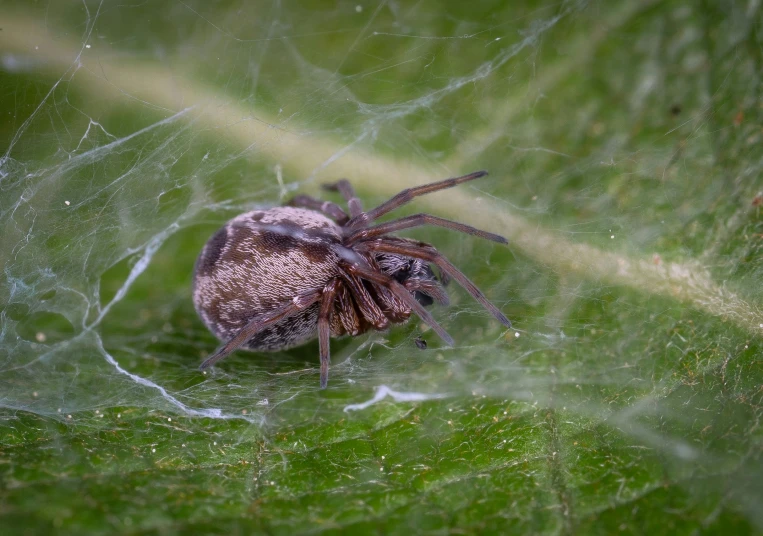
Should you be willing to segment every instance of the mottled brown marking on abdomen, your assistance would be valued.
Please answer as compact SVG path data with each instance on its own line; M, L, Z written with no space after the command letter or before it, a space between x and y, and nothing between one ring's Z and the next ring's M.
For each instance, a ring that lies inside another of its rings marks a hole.
M195 270L199 275L207 276L211 274L222 254L227 242L227 230L224 226L216 232L210 239L205 246L197 262Z

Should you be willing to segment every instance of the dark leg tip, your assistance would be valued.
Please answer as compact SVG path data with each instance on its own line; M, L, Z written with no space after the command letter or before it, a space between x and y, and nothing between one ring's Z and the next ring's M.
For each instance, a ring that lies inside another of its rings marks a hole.
M199 370L204 370L210 367L210 362L213 356L208 357L204 362L203 361L199 367Z
M462 184L462 183L478 179L489 174L486 170L480 170L457 177L450 179L445 179L448 181L452 181L453 184Z
M224 354L224 349L217 352L209 357L200 365L199 369L202 370L206 369L214 365L218 361L228 354Z

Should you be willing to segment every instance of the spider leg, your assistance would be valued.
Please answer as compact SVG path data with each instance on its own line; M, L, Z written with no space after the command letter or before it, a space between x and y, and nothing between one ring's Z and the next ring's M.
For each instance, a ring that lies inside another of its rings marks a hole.
M439 304L447 306L450 302L447 294L440 284L431 281L410 279L404 282L405 288L411 292L419 291L429 296Z
M406 321L410 315L409 313L400 313L400 306L408 303L403 301L397 295L389 289L380 285L376 285L374 290L377 294L376 301L382 309L387 317L394 323L400 323ZM444 305L449 305L449 298L447 294L437 282L414 280L409 279L402 284L416 299L415 293L418 292L425 294L430 297L439 304Z
M324 201L305 195L297 195L288 202L288 205L298 207L307 208L319 211L334 219L338 224L343 225L348 222L350 218L343 209L333 202Z
M256 318L251 321L244 327L220 349L201 364L200 369L206 369L229 355L244 344L255 335L264 329L276 323L282 319L300 311L310 306L321 298L321 291L313 291L308 293L294 297L292 301L285 305L273 310L262 316Z
M335 183L324 184L323 188L330 191L339 191L347 203L350 210L350 216L355 217L363 213L362 203L356 194L353 187L347 179L341 179Z
M390 233L402 230L426 225L430 225L449 229L476 236L485 239L504 244L509 242L503 237L495 234L480 230L470 226L428 214L420 213L355 231L349 237L347 242L351 244L356 241L378 237Z
M342 327L350 336L357 336L360 332L361 325L356 308L356 304L353 299L350 291L346 285L340 285L337 293L336 302L336 306L334 312L339 318Z
M454 279L476 300L481 304L500 322L507 327L511 328L511 323L501 311L488 300L485 296L468 278L433 247L427 244L406 242L390 238L385 238L377 240L359 243L356 248L374 252L391 253L420 259L434 264L444 273Z
M402 323L409 319L411 312L406 310L406 302L402 301L394 292L384 286L373 284L370 290L373 293L375 301L383 311L385 316L393 323ZM377 272L381 271L373 255L370 254L362 258L368 264L370 268Z
M453 346L454 342L451 336L438 324L427 310L420 304L415 299L405 287L389 276L380 272L376 271L365 263L343 261L342 264L344 269L351 274L366 280L383 286L391 291L400 299L410 307L412 311L416 313L419 318L431 327L446 344Z
M403 190L382 204L368 211L352 217L346 225L353 229L361 228L385 214L411 201L413 198L444 189L450 188L462 183L477 179L487 175L487 171L479 171L459 177L446 179L441 181L428 184Z
M321 298L318 320L319 353L320 359L320 384L322 390L327 387L330 358L330 321L335 299L340 282L340 279L334 279L324 288Z
M358 276L353 273L348 271L345 275L344 279L351 292L351 293L357 304L362 319L364 319L373 326L376 330L383 330L389 327L389 320L375 301Z

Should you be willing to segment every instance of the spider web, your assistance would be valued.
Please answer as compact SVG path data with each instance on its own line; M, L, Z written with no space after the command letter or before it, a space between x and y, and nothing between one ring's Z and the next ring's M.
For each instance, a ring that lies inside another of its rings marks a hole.
M562 510L575 509L559 526L576 529L670 482L689 497L690 518L763 526L753 475L760 473L760 343L763 330L759 150L757 64L731 37L709 37L700 14L687 7L563 2L527 7L410 5L392 2L319 4L169 2L165 4L87 2L33 9L20 2L0 7L4 150L0 160L3 279L0 289L0 400L12 445L40 422L62 424L80 433L122 429L120 422L182 422L163 445L227 443L228 452L262 441L275 461L258 461L264 484L311 478L297 457L325 441L372 440L377 426L395 428L413 413L429 420L415 444L439 443L451 449L442 459L468 459L471 466L496 478L504 466L483 457L484 443L457 447L459 436L478 428L508 465L506 428L521 438L524 464L548 458L546 488ZM280 204L299 191L330 198L318 185L344 176L352 181L368 209L407 186L486 168L492 175L477 182L418 200L394 215L430 212L508 236L509 248L440 230L419 229L405 233L436 245L512 319L516 329L507 332L454 283L448 288L454 304L432 311L457 342L447 349L419 322L362 337L333 341L329 392L318 390L317 343L276 355L239 352L211 371L200 373L196 367L218 344L195 315L190 297L192 265L206 239L226 220L246 210ZM579 450L596 442L613 450L639 448L653 453L602 464L603 492L593 492L574 476L595 466L595 455ZM695 465L732 480L746 473L740 502L697 491ZM747 32L755 54L763 50L750 16L730 7L722 17L730 35ZM738 428L721 424L724 403L734 406ZM570 470L555 457L563 453L583 461ZM367 484L372 478L356 468L347 471ZM450 474L445 468L437 479L445 490ZM163 442L153 438L139 443L148 450ZM699 66L713 64L709 83ZM652 507L667 516L670 501ZM69 433L49 432L47 441ZM644 463L643 474L628 469Z

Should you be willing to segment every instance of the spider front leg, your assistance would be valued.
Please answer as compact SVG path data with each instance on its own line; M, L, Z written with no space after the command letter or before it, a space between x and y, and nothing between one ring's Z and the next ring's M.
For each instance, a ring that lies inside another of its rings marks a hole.
M501 311L487 299L483 293L459 270L431 245L419 242L414 242L397 238L388 237L356 244L356 248L364 251L373 252L398 254L423 260L434 264L443 272L455 280L477 301L481 304L500 322L507 327L511 328L511 323Z
M505 238L499 235L481 230L461 223L424 213L420 213L390 221L370 227L361 229L352 233L348 239L348 243L374 238L398 231L426 225L434 226L453 230L468 234L503 244L509 243Z
M347 225L352 229L358 229L366 226L383 215L397 208L406 204L416 197L453 187L457 185L483 177L487 175L487 171L478 171L460 177L452 178L403 190L382 204L366 212L354 215Z

